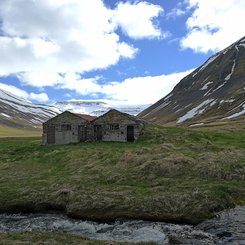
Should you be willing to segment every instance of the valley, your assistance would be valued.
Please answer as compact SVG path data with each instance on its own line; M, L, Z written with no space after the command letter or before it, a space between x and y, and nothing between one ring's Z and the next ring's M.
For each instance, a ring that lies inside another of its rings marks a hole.
M0 0L0 215L0 245L77 245L81 244L116 245L150 245L179 244L210 245L217 244L232 245L245 244L245 36L243 24L245 20L245 0L215 1L193 0L164 1L142 0L94 0L90 1L76 0Z
M245 39L242 38L224 50L211 57L204 64L180 81L170 94L147 108L141 105L134 107L129 106L119 107L122 111L136 115L146 121L146 125L140 137L133 143L105 142L83 142L76 144L43 146L41 141L42 123L66 110L99 115L110 109L110 105L101 102L69 101L58 102L55 106L33 104L6 91L0 89L0 175L0 213L19 213L61 212L69 217L101 222L112 222L118 219L159 221L195 225L213 217L219 211L245 204L245 114L244 105L245 84L244 77ZM60 244L65 244L70 239L86 244L93 244L92 240L71 235L42 233L35 232L27 235L34 241L55 239ZM27 234L16 234L0 234L6 244L25 239Z

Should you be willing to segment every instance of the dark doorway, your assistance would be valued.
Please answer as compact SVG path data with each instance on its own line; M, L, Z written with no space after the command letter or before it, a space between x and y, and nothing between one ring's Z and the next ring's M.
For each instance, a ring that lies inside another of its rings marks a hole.
M79 126L79 133L78 131L79 135L78 133L79 137L79 141L86 141L87 139L87 127L83 125Z
M55 144L55 126L48 126L47 131L47 144Z
M133 142L134 140L134 126L127 126L127 141L129 142Z
M102 140L102 126L100 125L95 125L94 127L95 139L98 140Z

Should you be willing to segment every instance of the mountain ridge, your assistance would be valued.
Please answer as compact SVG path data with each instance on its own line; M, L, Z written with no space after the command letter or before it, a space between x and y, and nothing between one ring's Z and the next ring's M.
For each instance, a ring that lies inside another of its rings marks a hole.
M139 114L139 116L149 121L161 124L184 124L203 123L220 120L235 120L244 116L245 112L245 37L243 37L225 49L213 55L202 65L196 69L180 81L169 94Z
M57 102L53 105L35 104L31 102L2 89L0 89L0 125L6 126L6 130L10 128L24 129L28 130L39 129L40 131L42 123L62 112L66 110L76 113L89 114L89 115L100 116L108 111L113 108L132 115L136 115L137 114L144 109L150 105L119 105L117 106L111 105L102 101L75 100Z
M42 123L52 117L57 115L60 111L56 107L47 105L39 104L34 104L11 93L7 91L0 89L0 121L1 125L4 125L9 127L27 129L34 129L40 127Z

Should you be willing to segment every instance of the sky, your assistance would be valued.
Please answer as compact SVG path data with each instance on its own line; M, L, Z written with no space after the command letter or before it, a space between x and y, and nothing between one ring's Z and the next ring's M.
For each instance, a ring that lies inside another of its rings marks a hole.
M168 94L180 80L206 61L213 54L223 49L244 36L245 10L245 0L154 0L145 1L137 0L35 0L0 0L0 88L35 103L53 104L58 101L77 100L97 100L107 102L111 104L128 104L133 105L154 103Z

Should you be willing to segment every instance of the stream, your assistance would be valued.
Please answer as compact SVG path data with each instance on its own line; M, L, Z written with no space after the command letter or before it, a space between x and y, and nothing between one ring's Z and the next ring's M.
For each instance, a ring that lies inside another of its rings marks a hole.
M43 214L39 213L35 214L0 214L0 232L14 232L37 231L56 231L69 233L79 235L93 239L113 241L138 242L147 242L152 241L161 244L232 244L245 245L245 206L237 206L236 208L224 211L217 214L215 218L203 222L196 226L172 224L161 222L153 222L137 220L133 220L127 221L119 220L113 223L99 223L88 221L84 221L70 218L65 215L59 214Z

